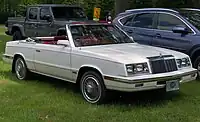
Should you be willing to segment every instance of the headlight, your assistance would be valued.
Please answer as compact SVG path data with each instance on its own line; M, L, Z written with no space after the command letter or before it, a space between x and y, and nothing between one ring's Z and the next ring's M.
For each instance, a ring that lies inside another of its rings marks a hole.
M149 73L149 69L147 63L141 63L137 64L130 64L126 65L126 69L128 74L132 74L145 73Z
M188 58L183 58L181 59L176 59L176 61L179 69L180 68L191 66L190 59Z

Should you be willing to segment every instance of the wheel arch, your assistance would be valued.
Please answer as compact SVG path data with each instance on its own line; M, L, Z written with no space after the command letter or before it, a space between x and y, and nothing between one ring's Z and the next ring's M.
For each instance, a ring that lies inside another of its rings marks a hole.
M60 28L58 29L57 30L57 34L56 32L57 36L62 36L63 34L66 35L66 29L64 28Z
M103 81L104 79L103 74L101 70L101 69L96 66L88 65L83 65L83 67L82 65L78 71L78 73L76 79L76 83L80 83L80 80L84 73L88 71L93 71L99 74Z
M199 57L200 55L200 45L197 45L193 47L189 53L189 55L191 59L191 60L193 64L196 59L198 55Z
M12 35L16 30L19 30L21 32L22 36L25 36L24 27L23 26L18 24L14 24L12 27L11 32Z

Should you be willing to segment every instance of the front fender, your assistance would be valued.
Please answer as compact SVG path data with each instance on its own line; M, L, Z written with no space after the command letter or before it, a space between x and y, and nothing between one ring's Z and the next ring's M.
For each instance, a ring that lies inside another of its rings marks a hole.
M15 60L16 56L21 56L25 61L25 56L21 53L14 53L13 60Z
M98 67L94 65L89 64L85 64L81 66L80 69L86 67L93 68L100 72L102 76L103 74L102 70Z
M91 68L97 71L101 74L101 75L103 79L103 75L102 70L98 67L93 65L87 64L83 65L78 69L76 71L74 68L73 72L73 76L72 76L75 81L76 79L76 83L79 79L80 80L81 76L80 78L81 75L81 72L83 68Z
M188 54L191 58L192 58L192 57L196 51L200 50L200 45L194 45L196 46L192 47Z

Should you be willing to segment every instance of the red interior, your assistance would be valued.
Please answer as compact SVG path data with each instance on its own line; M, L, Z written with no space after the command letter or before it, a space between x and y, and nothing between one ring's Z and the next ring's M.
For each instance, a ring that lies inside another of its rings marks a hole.
M43 44L57 44L57 41L60 40L66 40L66 42L68 38L65 36L53 36L55 37L43 38L42 37L40 38Z

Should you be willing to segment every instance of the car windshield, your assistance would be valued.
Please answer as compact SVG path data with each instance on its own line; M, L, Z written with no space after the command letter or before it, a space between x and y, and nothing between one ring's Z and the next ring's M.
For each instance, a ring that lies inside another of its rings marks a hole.
M133 43L134 41L129 38L126 34L116 27L112 25L74 25L72 26L71 27L71 31L74 42L76 47L88 46L101 45L111 44L128 43Z
M78 7L52 7L52 11L54 15L54 18L59 20L63 20L76 19L80 20L81 19L85 19L87 18L85 14L84 13L83 9Z
M179 10L180 14L184 17L194 26L199 30L200 30L200 11L192 10Z

